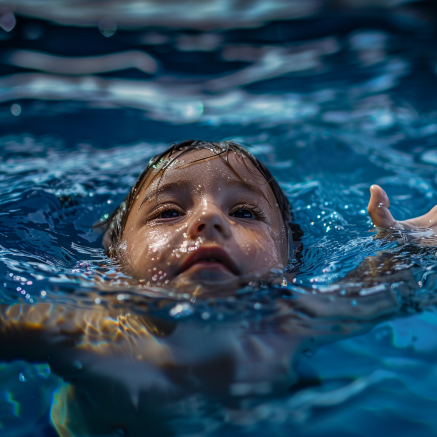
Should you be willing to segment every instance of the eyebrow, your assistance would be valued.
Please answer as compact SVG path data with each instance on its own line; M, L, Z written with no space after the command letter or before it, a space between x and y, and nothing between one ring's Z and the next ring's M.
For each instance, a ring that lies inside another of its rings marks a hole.
M269 205L270 205L270 203L265 194L261 189L255 186L243 181L243 180L234 179L226 183L226 186L230 188L238 188L251 192L251 193L259 196L260 195L266 200Z
M189 186L188 182L184 181L179 181L177 182L173 182L162 185L158 185L155 189L147 192L138 209L137 212L140 210L144 203L158 196L167 192L181 191L185 191L189 190Z

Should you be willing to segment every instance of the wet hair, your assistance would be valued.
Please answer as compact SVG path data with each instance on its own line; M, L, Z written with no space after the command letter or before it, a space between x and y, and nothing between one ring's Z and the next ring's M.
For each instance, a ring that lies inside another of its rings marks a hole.
M237 156L248 158L262 176L268 183L274 195L283 220L288 237L290 257L296 257L300 249L300 238L303 233L298 225L292 223L292 213L290 204L285 194L266 166L241 145L233 141L213 142L194 140L187 140L171 145L168 149L150 159L148 164L139 176L124 200L114 212L102 223L98 225L106 230L103 240L103 244L109 256L116 256L117 248L121 241L124 229L130 212L139 192L141 191L150 172L156 171L152 181L156 178L162 176L175 160L192 151L206 149L222 159L225 164L240 178L239 174L230 164L228 158L229 152L234 152ZM203 157L194 162L206 160L211 157ZM253 171L244 160L247 169Z

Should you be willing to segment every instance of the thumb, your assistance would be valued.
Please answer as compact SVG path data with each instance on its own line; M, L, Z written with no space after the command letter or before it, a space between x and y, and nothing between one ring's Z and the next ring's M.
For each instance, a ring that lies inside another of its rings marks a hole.
M373 222L378 228L389 229L396 228L400 228L400 226L396 220L393 217L389 209L390 202L387 195L383 189L379 186L374 184L370 188L371 197L368 206L367 210L369 215Z

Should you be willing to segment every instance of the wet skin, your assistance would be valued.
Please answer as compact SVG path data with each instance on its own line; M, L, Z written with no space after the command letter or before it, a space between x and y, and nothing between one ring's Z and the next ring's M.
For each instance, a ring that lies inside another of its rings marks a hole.
M407 230L428 229L435 235L437 232L437 205L432 208L429 212L421 216L403 221L396 221L389 210L390 201L384 190L378 185L374 184L370 188L371 197L368 206L368 212L374 224L379 228L389 230ZM431 238L432 246L435 246L435 238Z
M247 158L238 156L234 153L229 153L229 161L235 172L230 169L222 159L205 148L188 153L179 159L161 175L150 181L156 173L151 175L136 199L127 221L118 252L124 270L136 279L150 281L151 286L167 286L191 293L213 292L219 289L231 292L242 286L247 278L261 278L267 275L271 269L285 269L288 259L288 239L283 221L273 193L268 183ZM203 157L208 159L195 162Z

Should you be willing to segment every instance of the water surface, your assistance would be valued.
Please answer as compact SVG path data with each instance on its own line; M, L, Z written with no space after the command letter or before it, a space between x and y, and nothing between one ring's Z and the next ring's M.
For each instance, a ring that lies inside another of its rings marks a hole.
M149 158L173 142L189 138L240 141L271 168L293 205L294 220L302 229L303 252L295 284L279 289L247 291L235 299L190 302L184 295L156 300L147 314L190 327L186 347L190 351L190 336L197 332L203 343L212 342L201 362L219 350L219 337L207 336L208 332L246 330L276 311L274 301L295 292L322 291L343 278L366 258L382 251L395 251L413 267L414 298L406 303L401 317L383 321L367 334L299 353L294 368L296 379L263 386L275 371L260 359L260 377L256 384L226 388L226 400L201 390L187 391L178 402L178 418L168 419L173 435L337 435L385 435L388 429L398 435L432 435L437 426L434 414L437 382L435 371L437 317L433 305L437 249L399 243L397 239L375 239L375 230L366 212L370 184L382 185L390 196L393 215L400 220L423 214L437 203L437 152L436 71L435 34L432 14L421 8L413 14L408 8L377 15L346 14L343 21L330 14L314 17L306 10L305 20L258 22L250 28L212 24L208 29L199 27L199 20L176 28L165 22L154 28L127 29L120 25L110 36L110 24L82 28L19 16L10 32L2 31L0 94L0 246L1 299L3 303L55 301L69 306L81 295L87 306L106 296L95 285L95 277L107 277L117 271L101 248L101 236L90 227L120 203ZM48 411L62 383L45 364L12 363L0 365L0 427L6 436L49 435ZM383 289L396 288L396 282L387 276ZM248 351L239 364L254 362Z

